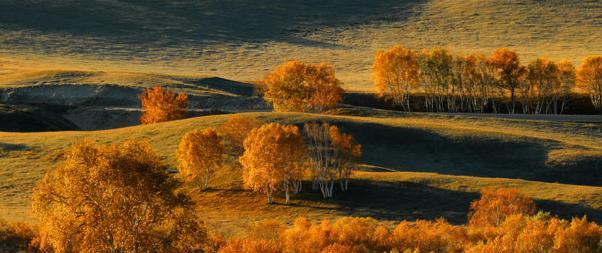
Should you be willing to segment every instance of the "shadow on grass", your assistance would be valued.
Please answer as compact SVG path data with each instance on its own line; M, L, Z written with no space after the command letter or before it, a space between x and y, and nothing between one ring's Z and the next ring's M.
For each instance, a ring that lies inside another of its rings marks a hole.
M366 180L352 180L348 192L341 192L336 188L333 199L323 200L319 192L311 191L309 183L304 185L305 189L302 193L294 196L294 200L306 200L336 204L338 208L332 208L316 206L302 202L296 202L291 206L302 206L321 209L335 209L342 212L347 216L360 216L371 217L383 220L408 220L425 219L432 220L442 217L454 224L466 224L470 203L480 197L479 193L449 190L432 187L416 183L406 182L377 182ZM549 212L562 218L569 219L573 217L587 215L588 219L598 223L602 222L602 210L589 207L585 205L571 204L556 201L536 200L538 209Z
M563 164L547 164L549 152L560 147L559 143L552 141L544 141L519 137L496 135L472 134L468 132L460 134L443 134L431 130L406 127L400 126L396 127L380 124L332 120L331 123L336 124L345 132L352 134L363 147L361 162L365 164L393 169L398 171L433 172L445 174L484 177L497 177L572 184L602 186L602 173L596 170L602 166L602 158L594 157L573 161Z
M0 151L10 152L13 151L24 151L32 149L29 146L21 144L14 144L10 143L0 142Z

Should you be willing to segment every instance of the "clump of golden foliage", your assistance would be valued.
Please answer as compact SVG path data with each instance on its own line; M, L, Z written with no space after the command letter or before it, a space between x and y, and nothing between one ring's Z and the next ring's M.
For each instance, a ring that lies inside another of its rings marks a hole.
M340 81L336 79L333 66L325 63L315 64L306 64L300 61L290 61L279 66L266 76L263 81L264 89L264 96L265 100L273 105L275 111L319 112L329 109L337 105L341 101L344 90L340 86Z
M100 145L87 141L74 146L66 153L64 164L47 173L34 189L32 200L33 213L39 222L39 248L44 249L51 249L55 252L169 252L183 251L188 252L200 250L207 236L203 223L196 216L191 207L192 203L188 197L176 193L177 183L166 172L166 168L152 150L149 144L144 142L130 141L113 145Z
M187 132L181 140L178 147L176 154L179 172L184 175L186 181L192 182L202 190L207 188L210 179L215 170L221 168L224 157L224 148L222 139L214 129L198 129Z
M157 86L152 88L148 88L140 95L142 108L143 111L140 120L142 124L150 124L180 119L185 118L188 104L188 97L186 93L180 93L176 94L172 91Z
M492 224L475 215L469 216L469 226L453 225L440 218L436 221L418 220L414 222L403 221L391 228L372 218L357 218L347 217L331 222L327 220L317 223L311 222L304 218L298 218L291 227L282 229L283 225L265 222L259 224L264 230L251 229L246 236L234 238L222 244L219 253L250 252L274 253L289 252L301 253L324 252L424 252L513 253L517 252L526 253L548 252L557 253L589 253L602 251L602 228L596 224L588 221L584 218L574 218L570 221L560 219L545 213L530 214L534 210L533 201L513 189L491 189L483 191L483 197L471 205L473 214L483 214L492 211L495 218L503 218L499 224ZM494 210L491 207L500 204L506 204L513 207Z
M279 189L284 189L287 204L289 202L291 193L297 193L300 189L301 181L303 177L303 160L304 154L302 137L298 127L290 125L283 125L276 123L270 123L262 126L251 131L244 141L244 154L239 158L243 168L243 182L245 187L252 190L266 193L268 198L268 203L272 203L272 196L275 191Z

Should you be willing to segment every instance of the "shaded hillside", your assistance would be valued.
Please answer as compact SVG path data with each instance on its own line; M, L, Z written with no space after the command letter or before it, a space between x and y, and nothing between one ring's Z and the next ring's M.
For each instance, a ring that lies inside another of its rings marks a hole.
M70 130L74 129L89 130L107 129L137 125L141 114L140 95L144 88L157 85L167 87L178 92L185 92L189 94L189 117L212 114L233 112L264 111L270 108L263 100L255 95L255 85L214 77L188 77L141 73L92 71L54 70L35 70L13 66L0 75L0 104L12 105L12 108L28 108L36 113L26 113L20 109L18 114L0 110L0 116L10 120L0 121L0 131L31 131ZM69 125L53 123L55 121L65 122ZM14 122L26 122L17 124Z
M493 0L424 0L290 1L281 0L273 1L198 1L186 0L170 1L154 0L150 1L128 0L102 1L45 0L39 1L8 0L0 2L0 52L6 58L35 62L40 65L63 66L115 70L127 69L145 72L154 71L170 73L203 74L238 80L253 80L263 77L266 71L283 61L293 58L311 61L331 61L336 67L341 79L354 89L371 89L370 67L375 50L397 44L412 48L444 47L457 51L480 51L489 52L498 47L508 47L518 50L526 61L538 56L547 56L556 59L566 58L578 64L587 55L602 53L602 2L595 0L550 0L546 1L526 0L497 1Z

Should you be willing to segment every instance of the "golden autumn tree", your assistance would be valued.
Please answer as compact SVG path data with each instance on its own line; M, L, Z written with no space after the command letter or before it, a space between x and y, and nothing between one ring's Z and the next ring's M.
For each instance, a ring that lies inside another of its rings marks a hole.
M498 226L509 216L515 214L522 214L531 215L535 214L536 210L535 204L533 200L519 192L518 190L509 188L500 188L496 189L483 189L481 192L481 198L472 202L470 207L471 211L469 215L469 226Z
M206 236L205 227L191 211L191 204L188 198L174 193L177 185L166 173L166 168L152 150L148 143L132 141L106 146L87 141L73 146L66 152L64 164L46 174L33 190L32 210L39 223L40 243L42 247L50 247L55 252L159 252L192 251L199 250Z
M207 189L209 181L215 170L221 168L224 154L224 149L221 138L213 128L207 129L198 129L187 132L180 141L176 154L179 172L182 173L187 181L195 184L202 190Z
M570 96L572 93L576 85L576 70L574 64L567 60L562 60L557 64L558 70L558 77L560 84L560 92L559 96L561 101L560 102L560 106L559 113L562 114L567 105L569 101Z
M516 105L516 90L519 85L519 80L521 76L525 74L525 69L520 63L519 57L516 52L510 50L506 48L501 48L496 50L490 58L489 63L496 68L498 72L498 76L500 83L505 89L509 91L511 98L511 106L509 109L509 113L514 113Z
M273 193L279 190L283 190L286 197L286 203L290 202L290 194L297 192L300 188L300 181L303 175L303 169L302 165L304 154L303 140L298 127L291 125L283 125L276 123L270 123L257 128L253 129L246 138L244 142L244 153L240 158L240 162L243 168L243 182L245 187L252 190L266 193L269 204L273 202Z
M394 104L402 107L405 111L410 111L410 91L418 86L419 76L419 71L418 56L415 51L403 48L400 46L394 46L386 51L382 50L377 51L372 68L373 76L377 94L382 97L387 97L391 98Z
M142 124L150 124L180 119L184 118L187 110L188 98L187 94L181 93L176 94L170 90L166 90L156 85L154 88L148 88L140 95L143 113L140 119Z
M322 123L306 123L304 126L304 134L307 140L306 145L308 152L309 160L312 168L311 172L313 181L314 189L319 188L324 198L331 198L333 194L334 184L338 181L342 191L348 190L348 182L352 171L356 166L362 152L361 147L350 134L342 133L337 126L328 124L326 121Z
M300 61L290 61L279 66L265 77L263 84L265 85L264 98L273 105L275 111L299 111L304 112L311 111L320 112L334 107L341 101L344 90L340 86L340 82L335 76L335 72L333 66L325 63L315 64L306 64Z
M531 112L536 114L553 112L554 113L558 113L558 96L560 92L561 86L558 73L559 73L557 65L553 62L544 58L539 58L531 62L527 67L527 89L524 93L527 98L522 102L524 108L523 110L525 114Z
M230 149L237 155L241 155L243 151L243 142L246 137L251 130L261 125L260 122L253 118L249 117L245 117L238 115L229 116L227 122L222 125L221 130L222 133L229 144Z
M582 64L579 69L577 74L578 76L578 84L581 89L587 92L590 96L592 103L597 110L602 110L602 56L593 56L587 58Z

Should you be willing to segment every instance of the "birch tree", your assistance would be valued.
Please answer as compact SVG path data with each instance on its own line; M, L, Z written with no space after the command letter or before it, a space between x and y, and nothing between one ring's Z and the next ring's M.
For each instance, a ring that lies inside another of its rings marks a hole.
M244 141L244 152L240 159L243 169L243 183L245 187L254 191L266 193L268 203L273 203L273 195L276 191L280 190L284 191L287 205L289 203L291 194L299 191L303 174L303 166L304 149L303 140L298 128L291 125L283 125L276 123L269 123L252 130Z
M380 97L387 97L391 99L395 105L400 106L406 111L411 111L410 102L410 92L418 86L419 77L418 74L418 56L415 51L403 48L399 46L395 46L386 51L380 49L376 54L372 68L374 81L377 93Z
M187 132L180 141L176 154L179 172L183 175L186 180L198 186L200 190L205 190L208 186L209 180L217 169L221 168L224 157L224 148L221 138L213 128L206 129L198 129Z
M501 48L496 50L490 58L489 61L491 65L495 66L498 72L498 77L502 86L510 93L511 103L509 110L509 113L514 114L516 106L516 91L519 84L519 80L520 76L524 74L524 68L520 64L519 56L515 52L510 50L506 48Z
M332 198L335 183L339 182L342 191L348 190L348 181L352 171L355 167L358 160L361 155L361 145L357 144L351 135L343 133L335 126L325 122L321 123L305 123L304 130L307 141L307 146L311 169L312 179L314 188L319 188L324 198Z
M580 68L577 74L578 76L578 83L580 88L589 94L592 103L594 107L598 110L602 110L602 56L593 56L587 58L580 67Z

